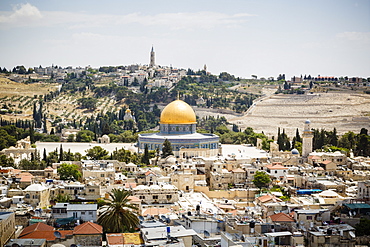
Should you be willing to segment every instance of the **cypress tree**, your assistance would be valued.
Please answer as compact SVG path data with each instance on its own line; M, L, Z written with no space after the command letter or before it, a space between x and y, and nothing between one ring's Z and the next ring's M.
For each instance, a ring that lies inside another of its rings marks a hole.
M47 155L46 150L44 147L43 154L43 161L47 162L45 161L47 161Z
M62 143L60 146L59 157L59 161L63 161L64 159L63 160L64 156L63 152Z
M301 136L300 136L298 128L296 130L296 134L295 138L297 139L294 139L298 142L302 142Z
M162 153L162 158L164 158L170 155L173 155L172 147L170 141L167 139L166 138L163 144Z

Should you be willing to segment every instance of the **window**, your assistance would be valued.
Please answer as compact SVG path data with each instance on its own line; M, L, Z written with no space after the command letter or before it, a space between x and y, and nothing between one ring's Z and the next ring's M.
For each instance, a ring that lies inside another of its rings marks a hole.
M306 216L307 221L308 220L312 220L312 216Z
M89 215L93 215L93 212L89 212Z
M275 174L277 174L277 170L275 170Z
M95 192L95 189L89 189L89 192Z
M139 199L144 199L145 201L145 196L139 196Z
M81 215L85 215L85 212L83 211L82 210Z
M105 177L105 174L102 174L99 176L104 177Z
M153 199L155 200L158 199L158 195L153 195Z
M167 196L167 200L171 200L172 199L172 195L167 195L166 198Z

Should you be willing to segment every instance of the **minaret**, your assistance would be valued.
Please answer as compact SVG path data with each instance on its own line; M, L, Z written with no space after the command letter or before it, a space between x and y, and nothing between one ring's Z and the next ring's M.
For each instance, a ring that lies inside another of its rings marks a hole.
M313 133L310 126L311 123L310 120L306 120L302 137L302 156L303 158L307 158L307 157L312 150L313 144Z
M150 54L150 62L149 67L154 67L155 65L155 54L153 46L152 47Z

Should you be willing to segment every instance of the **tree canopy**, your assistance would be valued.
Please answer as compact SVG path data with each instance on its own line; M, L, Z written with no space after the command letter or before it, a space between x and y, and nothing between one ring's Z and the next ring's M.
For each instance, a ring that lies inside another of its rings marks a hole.
M138 227L139 220L135 211L133 211L138 209L134 205L130 204L130 199L128 198L132 193L123 189L113 189L109 194L110 198L103 201L103 209L98 219L98 224L102 225L105 232L119 233L124 232L131 231Z
M79 169L79 166L75 164L70 164L62 163L59 169L57 170L61 180L68 180L72 179L79 180L82 176L82 175Z
M94 146L93 148L86 150L86 156L90 158L91 159L96 160L100 160L105 158L109 153L108 151L99 146Z
M256 187L260 188L267 187L271 181L270 176L266 173L263 171L256 171L253 181L252 181Z

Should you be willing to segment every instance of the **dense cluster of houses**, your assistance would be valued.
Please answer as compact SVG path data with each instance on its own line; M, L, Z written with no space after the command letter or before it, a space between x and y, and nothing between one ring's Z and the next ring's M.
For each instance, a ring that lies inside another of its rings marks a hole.
M57 169L62 164L56 163L42 170L32 170L24 171L9 167L1 167L0 172L0 234L0 246L10 246L16 242L19 246L52 246L57 244L67 246L72 244L84 246L257 246L354 246L361 240L356 236L354 227L362 217L367 217L370 213L369 199L370 195L370 159L363 157L349 157L341 153L311 152L305 159L295 150L285 152L274 150L267 152L248 145L223 145L224 152L216 157L178 158L171 156L159 160L157 166L139 167L132 163L121 162L114 160L87 160L64 162L77 164L80 168L82 175L81 181L60 181ZM137 207L140 220L139 230L135 233L103 233L102 227L96 223L99 213L98 200L106 197L113 188L120 188L131 191L130 202ZM257 189L253 183L254 174L258 171L263 171L271 177L270 189ZM70 202L56 202L56 198L61 195L69 195Z

